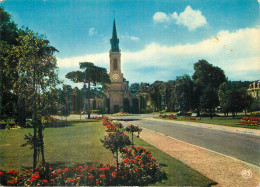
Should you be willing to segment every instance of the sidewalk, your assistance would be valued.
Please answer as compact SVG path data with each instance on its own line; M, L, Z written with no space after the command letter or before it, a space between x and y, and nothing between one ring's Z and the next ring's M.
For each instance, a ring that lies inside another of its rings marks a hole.
M254 165L220 153L215 152L205 148L190 144L154 131L144 128L140 134L140 138L152 145L156 147L164 152L188 165L190 167L198 171L209 178L217 182L217 186L224 187L230 186L235 187L260 187L260 167ZM203 125L203 127L208 128L210 124L200 124L198 125ZM121 122L125 125L128 125L132 122ZM193 123L190 125L196 125L199 123Z
M260 130L256 129L250 129L246 128L234 127L219 125L203 123L192 122L186 121L181 121L167 120L152 118L144 118L150 120L165 121L173 123L176 123L186 125L195 126L203 128L207 128L212 129L224 131L237 133L248 134L258 136L260 136Z
M143 130L140 134L140 138L163 151L173 157L181 161L211 179L217 182L219 184L216 186L224 186L222 187L230 186L234 187L238 186L245 187L256 187L260 185L260 168L256 166L237 159L197 146L181 141L154 131L143 128Z

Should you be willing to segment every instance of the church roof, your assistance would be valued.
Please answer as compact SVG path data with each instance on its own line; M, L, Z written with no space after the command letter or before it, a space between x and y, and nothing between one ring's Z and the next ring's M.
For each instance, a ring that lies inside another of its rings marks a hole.
M115 20L114 18L113 27L112 38L110 39L111 47L111 51L114 52L119 52L119 47L118 43L119 45L119 40L117 36L116 25Z

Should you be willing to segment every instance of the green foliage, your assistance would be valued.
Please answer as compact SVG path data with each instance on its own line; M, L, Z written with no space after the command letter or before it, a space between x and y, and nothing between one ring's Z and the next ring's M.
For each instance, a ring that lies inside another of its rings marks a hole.
M130 145L131 143L128 136L122 132L118 131L114 131L116 132L108 133L107 137L106 135L103 141L102 139L101 141L103 144L107 149L111 150L112 153L116 153L119 149L124 148L126 146Z
M90 102L91 90L90 86L91 83L95 85L98 84L102 84L100 85L105 86L105 83L109 83L111 82L108 73L107 75L107 70L104 68L99 67L90 62L83 62L79 63L81 71L73 71L66 74L66 78L70 79L71 80L76 83L80 82L84 83L84 88L86 83L88 84L87 93L88 107L87 105L88 115L89 120L90 118Z
M245 88L241 87L241 84L237 84L237 82L233 82L229 81L230 82L225 82L220 85L218 93L220 100L220 104L222 112L226 113L231 112L234 116L236 112L239 112L243 110L243 109L247 110L250 106L253 100L253 98L249 95L247 93Z
M175 110L178 111L186 112L192 109L192 99L193 83L191 79L188 75L183 75L185 76L177 77L176 79L175 88L174 86L175 100Z
M152 84L149 91L149 95L151 102L151 103L155 108L156 111L160 111L161 109L162 96L160 90L160 85L158 84Z

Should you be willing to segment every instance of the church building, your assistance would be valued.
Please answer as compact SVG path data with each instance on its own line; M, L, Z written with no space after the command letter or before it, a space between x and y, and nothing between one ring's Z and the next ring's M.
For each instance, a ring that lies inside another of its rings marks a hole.
M137 108L139 108L138 103L139 103L136 97L131 95L130 96L128 81L126 81L121 70L122 66L121 59L121 51L119 48L119 40L117 35L116 24L114 19L113 26L112 37L110 40L111 48L109 53L110 63L110 69L109 74L111 81L111 83L106 85L107 89L105 90L105 94L107 98L106 101L106 109L108 113L126 112L130 112L132 105L137 105Z

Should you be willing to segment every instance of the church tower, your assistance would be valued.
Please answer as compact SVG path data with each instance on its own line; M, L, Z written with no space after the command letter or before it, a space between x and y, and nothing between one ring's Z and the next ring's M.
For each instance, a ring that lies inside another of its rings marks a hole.
M124 99L129 99L129 91L128 84L124 79L123 74L121 71L121 52L119 48L119 40L117 35L116 24L114 19L113 26L112 37L110 40L111 48L109 53L110 63L110 70L109 75L111 80L111 84L106 85L108 86L106 94L107 98L107 108L109 113L116 113L124 110Z

